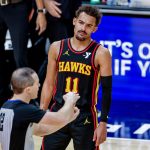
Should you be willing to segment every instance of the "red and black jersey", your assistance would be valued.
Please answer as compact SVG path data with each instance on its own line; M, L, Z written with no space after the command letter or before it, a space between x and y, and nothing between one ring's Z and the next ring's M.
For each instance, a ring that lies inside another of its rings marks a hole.
M99 69L95 67L94 63L94 59L96 51L99 46L99 44L94 41L91 41L91 42L85 49L81 51L77 51L72 48L71 44L70 39L66 39L61 41L61 45L59 54L57 62L57 71L58 71L56 83L56 87L54 91L54 99L57 104L62 105L64 101L62 97L64 94L70 91L74 92L79 93L80 97L80 98L77 102L77 106L81 109L88 109L95 105L97 101L97 94L99 82Z

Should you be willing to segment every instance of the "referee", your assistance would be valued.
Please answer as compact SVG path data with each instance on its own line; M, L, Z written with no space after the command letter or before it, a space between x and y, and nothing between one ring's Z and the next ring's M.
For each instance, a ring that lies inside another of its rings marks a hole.
M63 97L65 101L64 106L57 112L48 112L41 110L37 107L31 104L29 104L30 100L36 98L37 96L38 91L39 87L39 80L37 75L34 70L33 70L29 68L20 68L13 72L11 79L11 85L14 93L13 98L4 103L4 104L0 110L0 142L2 145L2 150L34 150L34 145L33 141L32 134L33 133L40 136L46 135L54 132L66 125L68 123L74 120L78 116L79 112L79 110L75 105L76 101L81 97L79 95L71 92L64 95Z

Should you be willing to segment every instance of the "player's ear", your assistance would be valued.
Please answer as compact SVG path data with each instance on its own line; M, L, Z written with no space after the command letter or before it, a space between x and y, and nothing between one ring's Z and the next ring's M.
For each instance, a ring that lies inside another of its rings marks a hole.
M75 25L77 19L74 17L73 20L73 25Z
M97 28L99 27L95 26L93 32L94 33L99 29Z
M27 93L30 93L31 91L31 87L29 86L30 87L27 87L23 90Z

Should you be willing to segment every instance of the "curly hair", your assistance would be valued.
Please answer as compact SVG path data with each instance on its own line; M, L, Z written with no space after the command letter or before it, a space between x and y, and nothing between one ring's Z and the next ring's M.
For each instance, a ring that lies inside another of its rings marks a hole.
M92 6L88 6L84 5L86 6L80 6L78 10L76 12L76 18L78 18L81 13L84 12L88 15L94 17L96 20L96 25L97 27L100 22L102 17L102 13L100 12L99 8Z

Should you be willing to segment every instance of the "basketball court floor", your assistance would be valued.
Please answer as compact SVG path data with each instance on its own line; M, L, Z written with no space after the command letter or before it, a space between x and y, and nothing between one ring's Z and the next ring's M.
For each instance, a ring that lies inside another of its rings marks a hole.
M108 138L106 142L104 144L100 145L100 150L150 150L150 141L148 140L131 139L115 138ZM35 143L35 150L40 150L40 149L42 138L38 137L34 137ZM73 150L73 145L72 140L66 150Z
M130 139L114 138L107 138L107 140L104 144L100 145L100 150L150 150L150 141L148 140ZM35 150L40 150L42 139L42 138L34 136ZM72 140L66 150L73 150L73 145ZM1 150L1 147L0 149Z

